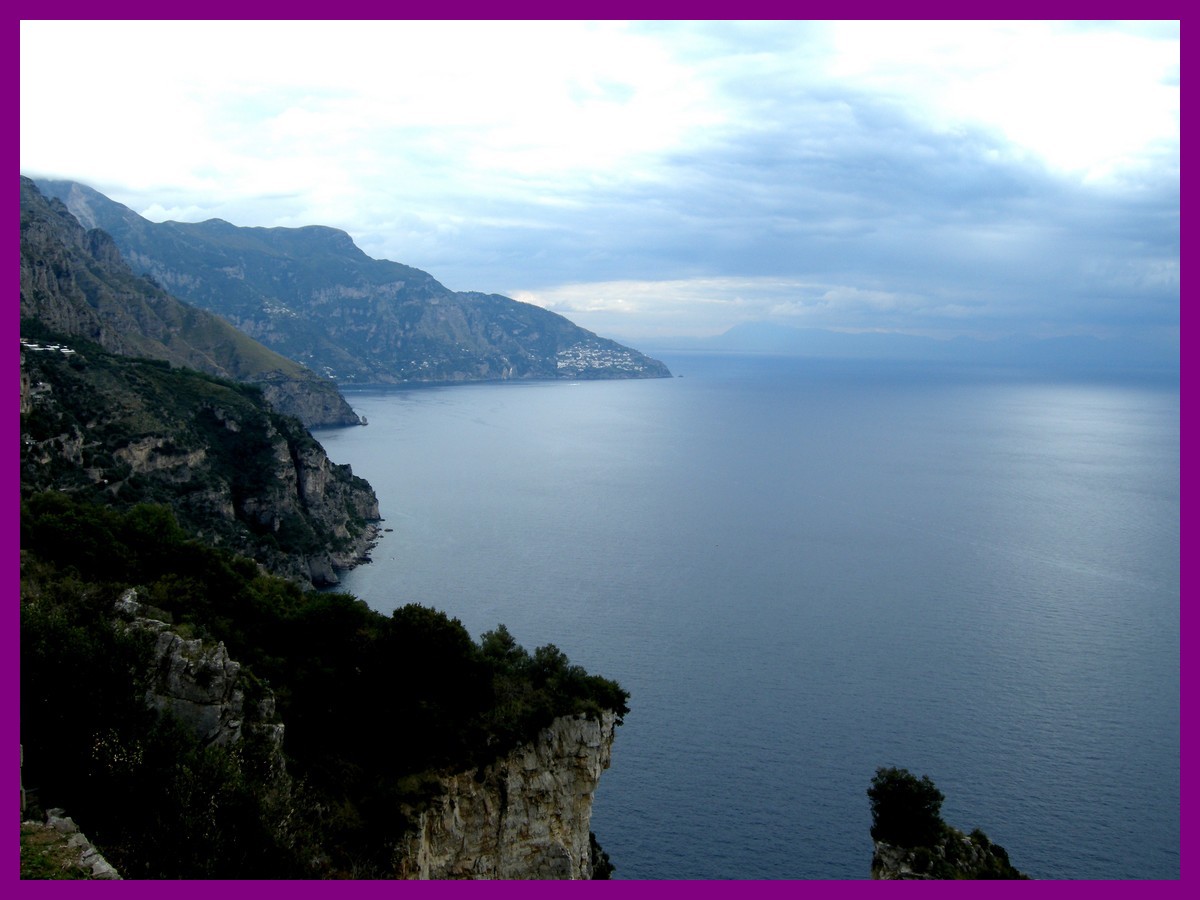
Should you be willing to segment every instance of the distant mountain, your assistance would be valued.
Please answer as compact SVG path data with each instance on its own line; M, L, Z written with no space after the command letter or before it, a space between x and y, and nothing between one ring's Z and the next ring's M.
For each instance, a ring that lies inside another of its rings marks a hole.
M44 329L57 334L87 338L113 353L164 360L211 374L257 385L278 411L299 417L308 426L358 424L359 420L333 383L257 343L215 315L181 302L130 269L110 236L99 229L85 230L60 201L45 198L31 180L21 177L21 226L20 309L22 334L36 338Z
M72 181L38 181L45 194L61 199L81 223L108 231L132 267L183 299L219 315L265 345L341 383L433 383L534 378L583 379L669 377L667 366L634 350L598 336L549 311L499 295L450 291L425 272L392 261L371 259L344 232L327 227L279 228L239 227L218 219L198 223L152 222L90 188Z
M1086 336L1039 339L1012 337L990 340L959 338L944 340L904 334L879 332L842 332L811 328L798 328L764 322L738 324L715 338L664 340L660 344L676 349L709 350L850 359L874 359L1059 369L1144 369L1177 368L1179 363L1178 349L1129 341L1104 341Z

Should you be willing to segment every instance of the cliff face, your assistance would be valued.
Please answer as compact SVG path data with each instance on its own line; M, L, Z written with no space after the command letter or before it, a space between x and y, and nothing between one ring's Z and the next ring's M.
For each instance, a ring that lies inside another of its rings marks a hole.
M480 771L461 773L444 779L444 794L419 816L417 827L398 849L398 876L413 879L588 879L592 877L590 826L593 795L602 772L610 765L616 715L606 711L599 720L579 716L558 718L533 741Z
M297 419L277 414L254 391L188 371L107 354L93 345L74 347L23 341L21 355L22 485L31 490L64 490L123 507L145 502L171 505L186 531L254 559L276 574L317 585L337 583L336 570L350 567L363 558L375 537L379 503L370 485L345 466L335 465Z
M116 602L115 611L128 628L152 637L151 666L145 699L148 706L158 712L169 714L186 726L203 745L233 747L249 736L264 740L277 761L275 767L282 772L283 725L276 716L274 694L262 687L255 698L247 699L247 685L239 663L230 658L223 642L186 639L177 633L150 608L139 602L136 590L128 589Z
M441 794L415 818L415 826L396 851L396 877L412 879L591 879L592 873L590 821L593 795L603 771L609 767L616 723L616 714L607 711L598 719L581 716L559 717L529 742L481 770L463 772L441 778ZM138 601L135 590L127 590L116 603L116 612L129 628L148 635L153 642L150 676L145 697L147 705L180 721L205 745L235 749L246 740L254 740L259 753L266 753L277 791L291 793L283 755L284 725L275 713L275 697L269 689L247 683L239 663L230 658L223 643L182 637L160 618L162 614Z
M292 361L261 346L212 313L187 305L131 271L109 233L94 229L87 232L60 201L46 199L29 179L21 178L21 237L20 302L22 322L33 321L58 334L83 337L117 354L159 359L212 374L261 386L267 400L280 412L298 417L308 425L355 425L360 421L333 384Z
M617 717L609 711L598 719L582 716L558 717L533 740L479 771L466 771L441 778L441 794L415 817L416 824L396 851L396 877L408 879L590 879L593 875L590 824L593 795L603 771L609 767ZM275 713L275 698L269 689L250 685L221 642L184 638L162 620L163 614L138 601L136 590L125 591L114 608L126 627L147 635L153 641L146 705L183 723L204 745L235 749L249 738L272 761L269 765L277 790L291 792L283 760L284 725Z

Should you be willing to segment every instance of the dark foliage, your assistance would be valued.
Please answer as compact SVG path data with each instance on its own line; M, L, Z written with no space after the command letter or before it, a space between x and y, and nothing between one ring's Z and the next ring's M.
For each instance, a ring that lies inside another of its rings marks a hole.
M871 805L872 821L871 836L875 840L901 847L927 847L937 842L945 826L939 811L944 797L927 775L919 779L904 768L879 767L867 792Z
M290 454L293 469L301 456L324 456L317 443L297 419L272 412L259 388L150 360L116 356L83 339L70 339L76 354L31 351L23 354L22 373L30 385L31 400L21 419L21 481L23 494L56 489L124 510L138 504L170 505L184 529L256 559L276 572L291 573L297 559L346 545L335 533L340 512L316 514L302 498L287 497L281 478L288 466L279 453ZM330 466L331 478L346 499L344 527L350 534L360 534L367 522L354 512L350 497L374 498L370 486L344 466ZM155 464L135 473L128 460L138 445L153 449ZM37 335L39 340L63 340L29 320L22 322L23 333Z
M881 766L876 773L867 792L871 802L872 820L871 836L876 841L907 850L907 863L915 875L925 879L954 880L1023 880L1029 877L1013 867L1004 848L994 843L978 828L966 835L942 821L940 810L944 797L927 775L919 779L905 769Z
M628 694L612 681L588 674L551 645L529 653L501 625L476 644L458 620L413 604L384 617L348 594L303 592L290 582L261 574L253 562L188 538L168 508L142 505L122 512L51 491L29 495L22 504L22 740L26 749L26 775L48 805L66 805L88 819L89 834L121 869L146 877L285 877L307 873L313 856L324 858L320 873L387 874L391 844L436 789L435 773L484 766L561 715L627 711ZM285 723L287 767L300 783L288 817L252 746L233 754L200 746L144 707L145 646L111 625L113 601L127 587L192 635L224 641L251 681L272 688Z
M589 832L590 853L592 868L592 880L610 880L615 870L608 853L599 844L594 833Z

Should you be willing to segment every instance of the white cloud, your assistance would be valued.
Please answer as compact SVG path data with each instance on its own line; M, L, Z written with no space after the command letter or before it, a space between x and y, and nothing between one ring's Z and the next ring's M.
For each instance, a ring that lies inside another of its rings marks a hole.
M597 332L707 334L762 316L830 327L912 328L1026 315L1098 328L1092 308L1114 322L1120 302L1168 320L1178 298L1178 25L1034 23L200 22L21 22L21 171L81 180L152 218L224 218L241 225L329 225L346 229L366 252L427 269L451 288L515 293L566 313ZM1082 294L1113 299L1088 308Z
M1177 27L1173 36L1119 31L1120 26L1081 28L1064 23L1040 22L1002 23L967 22L891 23L840 23L832 28L834 49L827 72L841 83L862 85L874 92L895 95L948 129L956 122L980 123L995 128L1015 144L1033 152L1054 167L1096 179L1144 162L1144 153L1179 140L1179 40Z
M869 288L771 277L709 277L703 278L568 284L534 291L516 290L510 296L562 314L592 330L609 331L632 337L681 336L703 337L721 333L733 324L770 319L811 327L841 327L849 323L863 329L868 319L931 306L925 298Z

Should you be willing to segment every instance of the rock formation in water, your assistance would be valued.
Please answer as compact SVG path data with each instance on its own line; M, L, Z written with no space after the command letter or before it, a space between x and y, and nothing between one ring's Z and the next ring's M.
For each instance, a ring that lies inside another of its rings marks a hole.
M927 775L918 778L904 768L879 767L867 792L871 805L874 851L871 866L871 878L879 880L943 880L1026 879L1025 875L1012 866L1004 848L994 844L978 828L968 836L944 823L940 811L944 796Z
M871 868L871 878L878 880L1021 880L1029 878L1013 867L1004 848L991 842L983 832L977 830L968 835L947 826L942 837L930 846L920 847L900 847L875 840Z

